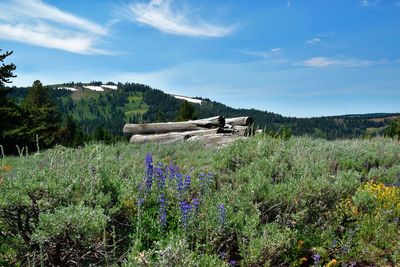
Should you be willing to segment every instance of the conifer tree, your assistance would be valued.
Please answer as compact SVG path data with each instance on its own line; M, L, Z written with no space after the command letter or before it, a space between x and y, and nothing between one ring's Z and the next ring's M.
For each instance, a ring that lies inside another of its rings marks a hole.
M198 118L197 114L195 110L195 106L187 101L184 101L181 106L179 112L179 113L175 120L178 121L184 121L193 120Z

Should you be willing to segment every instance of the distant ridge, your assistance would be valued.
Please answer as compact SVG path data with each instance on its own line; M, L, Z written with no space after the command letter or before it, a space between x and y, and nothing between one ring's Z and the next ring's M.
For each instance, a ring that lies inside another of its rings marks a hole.
M143 123L161 121L174 121L184 100L194 104L196 112L199 118L205 118L220 115L228 117L252 116L257 123L255 127L269 131L280 131L284 129L289 129L293 135L299 136L304 135L325 139L352 138L366 136L382 135L392 121L400 117L400 113L382 113L352 114L307 118L286 117L272 112L253 109L233 108L212 100L198 97L194 98L180 95L171 95L147 85L134 83L111 83L103 84L102 82L80 83L71 82L62 84L49 85L52 97L63 114L72 114L74 118L83 128L87 133L92 134L97 127L101 126L114 134L122 134L122 129L125 123ZM28 93L28 88L19 88L13 87L13 92L8 96L15 98L17 103L21 103ZM67 88L65 91L56 88Z

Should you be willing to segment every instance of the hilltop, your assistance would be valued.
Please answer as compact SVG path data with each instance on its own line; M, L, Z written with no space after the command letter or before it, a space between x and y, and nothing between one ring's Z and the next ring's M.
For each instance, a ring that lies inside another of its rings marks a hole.
M93 133L98 126L108 129L112 134L121 135L124 123L145 123L159 121L174 121L183 102L188 101L194 104L197 113L200 118L222 115L226 117L247 116L252 116L257 123L256 127L270 131L278 131L285 128L289 129L293 135L306 135L329 139L360 137L364 135L380 135L392 121L400 117L399 113L388 113L354 114L338 116L303 118L286 117L272 112L253 109L238 109L229 107L223 104L206 98L171 95L143 84L131 83L112 83L102 84L101 82L81 83L70 83L49 85L52 97L63 114L72 114L74 118L83 128L88 133ZM17 102L21 102L27 94L29 88L20 88L14 87L10 97L15 97Z

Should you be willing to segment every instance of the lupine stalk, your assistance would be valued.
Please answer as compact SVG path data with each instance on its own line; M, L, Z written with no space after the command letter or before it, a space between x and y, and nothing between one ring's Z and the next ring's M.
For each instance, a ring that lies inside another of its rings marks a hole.
M156 168L155 171L157 179L158 184L158 188L163 191L165 184L164 167L162 163L158 163Z
M159 200L160 206L159 210L160 222L160 228L161 230L165 230L167 226L167 205L168 207L167 201L164 194L162 194Z
M225 208L223 204L219 204L218 207L219 211L218 212L218 229L221 230L223 229L225 222L226 215L226 211Z
M176 188L178 195L179 198L181 199L183 196L184 190L183 179L181 174L176 174Z
M148 154L146 157L145 163L146 167L146 191L151 191L152 182L153 176L153 162L151 154Z
M180 203L181 211L181 217L182 227L184 231L188 231L190 227L190 222L191 216L192 206L185 201L183 201Z
M175 166L171 163L169 167L169 182L170 186L172 186L175 179L176 174L175 171Z
M314 262L314 266L319 266L320 262L320 256L321 258L320 254L314 254L313 257Z
M192 178L188 175L185 176L185 181L183 191L186 192L190 191L191 179Z
M199 211L199 208L200 204L198 199L196 198L194 198L193 201L193 205L195 214L197 215Z
M138 213L141 214L143 209L143 204L144 202L142 198L140 197L137 204Z

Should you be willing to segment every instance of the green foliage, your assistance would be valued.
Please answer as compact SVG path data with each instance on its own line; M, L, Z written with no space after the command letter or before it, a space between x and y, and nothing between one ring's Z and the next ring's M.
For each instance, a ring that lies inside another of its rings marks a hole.
M37 81L34 81L32 87L29 89L28 94L24 100L23 105L23 107L33 107L31 106L41 107L53 105L54 107L54 103L51 103L49 98L50 94L50 92L48 88L43 86L41 82L39 80L35 80Z
M85 133L92 135L98 126L108 130L112 135L122 135L122 129L125 123L143 123L161 121L171 121L175 120L184 101L175 98L161 91L142 84L128 83L124 84L118 83L118 90L107 90L100 92L84 89L82 83L71 83L59 85L52 85L50 91L50 98L56 102L59 109L63 114L72 114L75 120L83 129ZM255 129L263 129L267 132L282 132L282 129L288 129L292 135L297 136L307 135L316 138L323 138L331 140L342 138L351 138L360 137L366 134L371 136L382 135L386 126L391 123L392 116L398 116L398 114L375 114L310 118L299 118L285 117L271 112L252 109L235 109L208 99L203 99L203 104L194 104L195 112L199 118L204 118L219 115L227 117L252 116L256 122ZM27 88L13 88L10 97L15 98L17 103L22 103L28 92ZM63 87L75 87L78 91L73 92L56 88Z
M388 128L385 130L384 135L390 137L400 139L400 118L396 121L392 121Z
M179 110L179 113L175 120L176 121L183 121L194 120L198 118L197 114L195 110L195 106L187 101L184 101L181 106Z
M334 141L293 137L288 139L258 135L238 141L223 149L207 149L200 143L189 143L162 147L156 144L134 145L119 143L109 146L98 144L76 149L60 147L25 157L6 157L1 159L0 176L0 252L7 263L14 266L20 262L49 265L67 265L73 261L83 265L134 265L243 266L286 265L297 266L314 263L313 257L319 254L321 265L337 263L348 266L352 263L370 265L396 265L400 263L399 216L394 197L399 192L400 178L399 142L393 139L381 138ZM166 224L161 224L160 200L163 193L165 198ZM182 202L192 205L188 221L182 218ZM184 188L186 176L191 176L191 185L180 194L178 183L181 177ZM149 166L153 166L152 187L148 189ZM159 169L165 177L165 185L159 188ZM205 188L202 180L209 171L213 173ZM179 172L182 176L170 176L170 167ZM153 162L145 161L145 154L152 154ZM195 199L199 200L198 213L194 213ZM221 204L225 210L221 214Z
M157 118L156 122L166 122L167 120L164 114L161 110L161 109L158 111Z
M57 138L60 143L61 144L68 147L73 147L75 148L84 145L85 142L89 142L90 138L77 123L76 123L71 114L69 114L65 117L64 122L64 126L60 127L57 133Z
M4 65L3 61L6 57L12 54L12 52L7 52L4 54L0 55L0 60L3 64L0 68L0 121L2 122L0 128L0 142L7 154L16 153L21 149L17 147L25 148L30 151L52 147L56 142L56 133L58 129L58 124L60 119L60 115L54 101L50 101L49 96L49 88L43 87L40 81L35 81L26 98L22 106L17 105L14 101L8 99L6 95L12 91L4 88L4 84L10 82L10 78L17 77L12 73L15 69L15 64Z
M5 83L11 83L10 78L13 78L17 76L13 74L13 71L15 71L16 67L13 63L8 64L4 64L4 60L14 52L10 51L12 52L7 52L3 54L0 54L0 60L1 64L0 69L0 107L2 107L7 106L8 102L7 95L13 90L7 89L4 87ZM2 115L0 118L3 118L3 114L0 114L1 115ZM2 51L0 48L0 52Z

